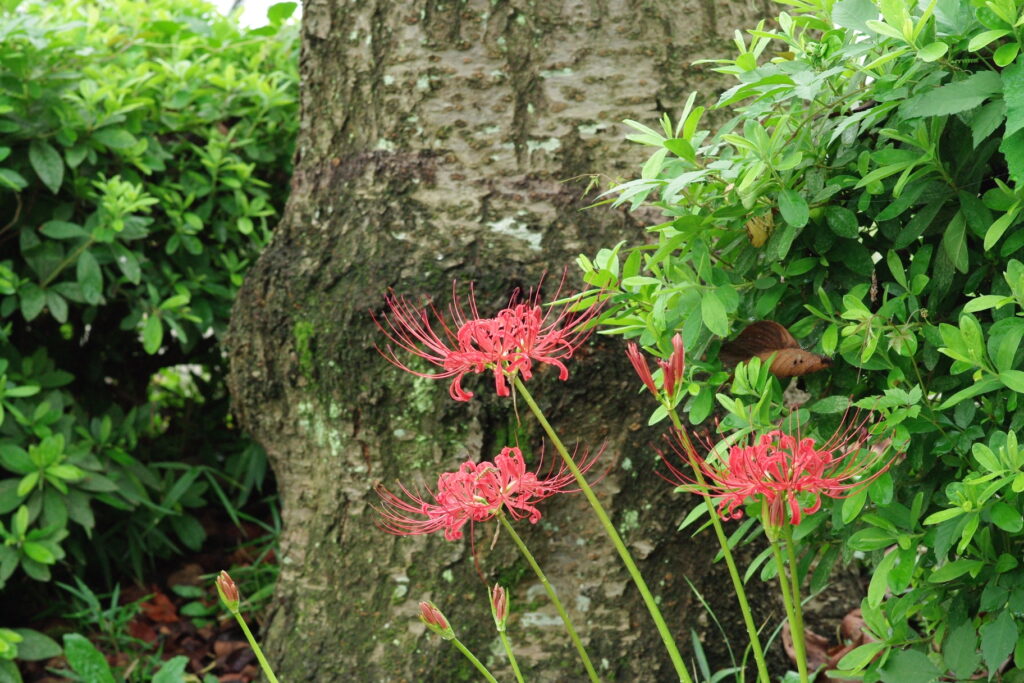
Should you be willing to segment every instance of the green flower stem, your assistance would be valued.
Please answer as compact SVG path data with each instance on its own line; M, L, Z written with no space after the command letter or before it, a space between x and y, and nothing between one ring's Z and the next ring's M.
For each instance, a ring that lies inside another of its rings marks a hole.
M769 539L772 549L776 564L779 582L783 595L783 599L793 641L799 675L801 683L808 683L808 677L803 632L797 628L798 621L797 612L799 608L794 609L792 599L791 584L787 570L787 567L780 548L778 539Z
M232 614L241 627L244 633L259 662L264 674L270 683L279 683L264 655L261 649L239 611L232 609Z
M499 635L504 648L507 654L515 676L518 683L525 683L516 660L509 640L505 631L499 631Z
M771 683L759 636L745 592L744 586L733 557L718 514L710 497L706 495L701 495L708 509L708 513L728 568L736 596L741 610L758 671L760 683ZM668 413L683 443L697 482L703 491L707 491L706 482L701 469L698 465L696 452L682 425L679 415L674 408L669 408Z
M591 681L596 683L600 680L580 639L570 618L553 587L520 536L516 532L503 513L499 513L497 516L541 582L562 620L570 637L582 660ZM511 650L509 649L510 659L515 660L511 658Z
M806 659L805 636L802 605L798 567L795 551L795 545L792 538L793 532L791 524L785 524L783 531L783 536L785 543L790 570L791 588L794 614L796 621L794 629L799 638L794 634L794 648L799 641L798 654L806 667Z
M455 646L476 668L485 678L490 683L497 683L497 681L491 673L487 669L461 642L457 637L452 636L451 641Z
M643 599L662 639L680 681L692 683L691 678L655 600L625 545L603 507L569 453L518 376L514 380L515 387L535 415L578 484L620 556Z

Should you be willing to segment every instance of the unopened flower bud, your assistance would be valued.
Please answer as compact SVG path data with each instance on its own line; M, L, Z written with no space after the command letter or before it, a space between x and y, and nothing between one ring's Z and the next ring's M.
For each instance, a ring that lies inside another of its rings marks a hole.
M496 583L491 592L491 610L498 632L505 632L508 615L508 598L506 590L501 586Z
M766 536L771 543L773 543L780 538L782 526L785 524L785 513L784 502L780 497L770 501L762 497L761 503L762 507L761 518L762 526Z
M673 351L668 361L658 360L657 362L663 373L663 385L666 395L670 400L674 397L676 389L682 382L685 365L685 352L682 339L681 334L677 333L672 338Z
M216 584L219 595L221 599L232 613L237 613L239 609L239 604L240 600L237 586L226 571L221 571L216 580Z
M672 372L671 363L660 359L656 361L662 372L662 382L666 396L670 398L674 395L675 387L675 378Z
M420 612L420 619L431 631L439 635L446 640L450 640L454 638L454 632L443 614L432 602L426 601L419 602Z
M669 361L672 374L676 384L682 381L685 368L685 351L682 337L680 333L676 333L672 338L673 352Z
M631 342L627 346L627 356L641 380L651 393L656 397L658 396L658 391L655 385L648 365L637 344Z

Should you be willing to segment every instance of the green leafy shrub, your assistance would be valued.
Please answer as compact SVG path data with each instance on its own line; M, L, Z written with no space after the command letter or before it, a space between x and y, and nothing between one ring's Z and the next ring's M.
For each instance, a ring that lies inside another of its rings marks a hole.
M47 582L55 565L66 560L79 572L86 563L142 574L146 559L201 545L206 534L193 512L207 504L224 505L232 516L262 482L266 467L262 452L233 431L228 417L222 351L218 344L245 270L269 238L271 220L284 204L297 119L297 31L285 21L296 5L285 2L270 9L270 26L246 31L199 0L119 0L103 3L69 0L62 2L8 2L0 20L0 352L0 587L19 572Z
M800 424L805 433L828 437L852 402L875 413L904 455L863 493L832 504L831 512L809 516L797 531L811 548L801 565L813 588L824 587L834 561L860 555L874 568L861 609L875 642L856 649L839 664L867 681L966 679L978 674L1024 677L1024 633L1017 624L1024 610L1024 450L1017 435L1024 423L1024 256L1024 55L1020 55L1022 3L1017 0L789 0L790 12L737 38L738 55L713 67L737 78L716 106L733 108L737 116L713 133L699 129L703 111L692 98L677 120L664 117L660 131L633 121L630 139L653 149L638 178L614 187L614 204L657 206L667 217L641 246L610 248L580 262L590 283L617 292L602 321L606 332L632 338L666 358L674 331L683 332L692 382L681 401L693 424L705 423L719 404L723 434L762 429L782 418ZM839 355L831 369L801 379L811 398L786 406L781 383L756 361L731 376L717 359L721 342L753 320L765 318L784 323L805 347Z

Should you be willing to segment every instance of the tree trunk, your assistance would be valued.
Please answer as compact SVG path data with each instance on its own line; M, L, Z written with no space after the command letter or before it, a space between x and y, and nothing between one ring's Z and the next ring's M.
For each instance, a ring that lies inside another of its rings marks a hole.
M515 438L539 452L542 437L521 403L518 425L509 399L496 398L484 378L466 379L478 395L468 404L450 400L446 383L419 379L390 366L374 348L382 339L370 316L388 291L446 301L454 281L474 281L482 310L498 309L516 286L528 288L547 270L550 285L576 256L622 240L644 241L644 221L607 207L584 210L595 199L582 175L634 175L644 152L622 140L624 118L654 123L663 110L674 113L692 88L712 99L716 76L691 60L728 54L733 28L751 25L767 8L757 0L572 0L544 3L522 0L311 0L303 6L302 121L291 200L272 243L252 269L235 306L231 335L231 385L241 423L268 449L282 501L281 574L266 638L268 654L283 681L465 680L475 675L450 645L425 632L417 617L417 601L430 598L446 613L462 640L504 680L511 674L490 622L485 585L498 580L510 590L513 608L510 633L529 681L579 680L583 674L578 659L537 580L503 534L492 548L493 525L478 525L474 542L446 542L442 536L393 537L375 528L375 483L428 485L466 459L489 459ZM565 438L596 448L608 444L599 469L610 468L597 488L638 561L683 649L689 651L690 631L706 632L708 621L685 579L700 589L739 644L745 641L725 575L711 569L713 541L674 532L695 501L676 494L653 473L657 432L645 426L654 402L641 395L618 338L598 337L572 363L570 381L562 383L548 373L530 385ZM539 525L518 525L573 616L595 662L607 680L671 680L673 671L637 593L581 495L547 500ZM705 645L713 665L728 665L721 636L712 632Z

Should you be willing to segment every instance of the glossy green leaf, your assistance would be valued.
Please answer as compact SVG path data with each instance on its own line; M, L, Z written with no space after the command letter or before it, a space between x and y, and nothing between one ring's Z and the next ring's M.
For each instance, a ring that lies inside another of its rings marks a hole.
M897 553L891 551L876 565L872 573L868 588L867 597L868 604L875 607L879 606L882 602L888 589L888 584L889 574L893 567L898 557Z
M22 546L22 551L31 559L41 564L48 565L55 563L57 558L50 550L43 545L36 542L26 541Z
M144 325L142 333L143 339L143 347L148 354L155 354L160 348L163 341L164 329L160 317L156 315L151 315L147 319Z
M844 671L856 672L868 665L881 652L889 647L888 643L882 642L870 642L855 648L842 657L837 664L838 669Z
M270 22L274 24L278 24L283 22L292 16L297 7L297 2L279 2L270 6L267 10L267 17Z
M36 630L25 628L13 629L22 639L18 644L18 659L26 661L36 661L45 660L62 655L62 648L58 643L48 636Z
M974 52L984 47L993 41L1008 35L1010 31L1002 29L984 31L972 37L968 44L968 50Z
M778 201L779 209L785 221L790 225L796 228L800 228L805 226L809 219L809 208L806 201L799 193L794 190L786 188L780 191L778 197Z
M951 671L959 678L965 679L975 672L982 658L977 650L978 641L975 629L971 621L967 620L948 634L942 648L943 659Z
M28 183L22 175L12 169L4 168L0 168L0 187L5 187L16 192L21 190L28 186Z
M729 327L728 315L725 307L714 291L706 291L701 300L701 315L704 323L710 331L716 335L723 337L728 335Z
M164 662L160 669L152 678L152 683L179 683L185 680L185 669L189 662L189 658L183 655L178 655ZM294 5L296 3L281 3Z
M981 649L984 661L990 671L996 670L1008 657L1013 650L1018 637L1018 628L1014 618L1009 611L1002 611L995 619L987 622L980 627Z
M999 379L1004 385L1013 390L1020 393L1024 393L1024 371L1016 370L1005 370L999 373Z
M0 658L0 683L23 683L23 679L17 666L13 660Z
M104 656L83 636L76 633L64 635L63 639L65 655L72 669L85 680L91 683L114 683L114 678L110 668Z
M909 100L900 107L900 113L907 117L934 116L946 116L969 110L979 106L987 99L1002 92L1004 85L999 73L995 71L980 71L961 79L936 88Z
M1017 42L1010 42L999 47L993 54L993 62L999 67L1004 67L1013 62L1017 58L1020 51L1020 44Z
M939 407L940 411L954 406L964 400L1001 388L1004 384L997 378L989 376L978 382L973 383L949 397Z
M88 234L80 225L66 221L56 220L51 220L40 226L40 232L49 237L62 240L69 239L87 238Z
M932 572L928 579L929 583L942 583L954 580L970 572L980 569L984 563L978 560L961 559L950 562L940 567Z
M64 323L67 321L69 308L66 299L59 294L54 290L48 290L46 293L46 306L53 318L59 323Z
M968 124L972 133L972 147L976 148L995 131L1005 121L1006 109L1005 100L996 100L988 103L971 113Z
M79 256L76 268L76 277L85 299L89 303L98 303L102 300L103 292L103 276L99 265L96 259L89 250L84 250Z
M21 504L23 497L17 491L21 479L14 478L0 480L0 514L5 514L13 510Z
M902 32L886 23L878 20L868 20L864 23L870 30L887 37L894 38L901 41L904 40Z
M1009 136L1004 136L999 148L999 150L1003 155L1006 160L1010 178L1016 182L1021 182L1024 178L1024 130L1020 130ZM991 244L998 240L998 236L991 238ZM986 234L986 244L989 244L990 236ZM998 224L998 220L993 225Z
M691 160L695 160L695 152L692 145L688 140L681 138L674 138L664 141L663 145L674 154L684 159Z
M879 672L881 679L884 683L930 683L937 680L942 672L936 666L925 654L917 650L909 649L893 650L884 667Z
M33 283L29 283L19 288L20 307L22 314L26 321L31 321L35 319L44 308L46 300L46 296L43 290Z
M1019 511L1002 501L996 501L990 510L990 516L994 524L1005 531L1015 533L1024 528L1024 518Z
M942 240L942 247L957 271L964 273L968 271L969 261L966 236L966 220L962 212L957 212L952 219L947 227Z
M878 16L878 8L869 0L840 0L833 5L832 12L832 19L837 26L853 29L867 35L871 30L865 23L870 20L876 20Z
M937 41L929 44L918 50L918 58L925 62L933 62L944 56L947 53L949 45L943 42Z
M93 138L102 144L112 149L119 150L125 150L136 145L137 141L135 137L125 129L116 127L111 127L98 130L93 133Z
M855 214L847 208L839 206L826 206L825 211L826 221L830 229L838 236L852 239L857 237L859 233L859 226L857 218Z
M30 163L38 176L43 183L53 194L57 194L63 182L64 172L64 161L58 152L49 142L39 139L30 141L28 154Z
M1003 97L1006 104L1006 126L1003 134L1005 138L1010 137L1016 132L1024 128L1024 60L1019 59L1011 65L1004 69L1001 74Z

